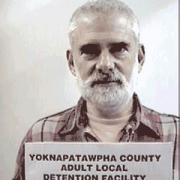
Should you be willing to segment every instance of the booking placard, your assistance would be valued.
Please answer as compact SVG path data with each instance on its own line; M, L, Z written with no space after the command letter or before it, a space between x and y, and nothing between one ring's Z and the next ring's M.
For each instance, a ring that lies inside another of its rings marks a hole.
M172 180L172 163L173 147L171 143L66 143L46 142L40 143L25 143L25 172L26 180L96 180Z

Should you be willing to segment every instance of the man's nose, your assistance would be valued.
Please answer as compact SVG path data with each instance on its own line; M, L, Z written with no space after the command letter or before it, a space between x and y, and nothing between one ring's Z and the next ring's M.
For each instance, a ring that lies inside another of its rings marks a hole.
M113 71L114 67L114 65L113 58L108 50L103 50L100 55L97 62L96 67L97 69L100 73L103 72Z

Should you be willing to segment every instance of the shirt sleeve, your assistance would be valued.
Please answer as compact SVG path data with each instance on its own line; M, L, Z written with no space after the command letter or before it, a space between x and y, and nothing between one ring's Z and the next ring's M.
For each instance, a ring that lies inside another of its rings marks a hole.
M16 164L13 178L11 179L14 180L25 180L25 143L28 142L33 142L32 133L32 126L27 133L25 137L21 143L17 156L16 160Z
M25 180L25 140L24 138L20 146L17 157L16 161L16 165L14 175L12 180Z
M52 130L51 126L47 126L50 128L48 129L49 128L44 129L46 122L47 124L46 117L35 122L31 128L30 128L22 142L19 149L16 161L16 165L14 175L12 179L13 180L25 180L25 143L30 142L42 142L44 136L44 141L50 140L48 141L53 141L54 137L54 133L53 136L51 132ZM55 124L56 126L56 123L53 123L53 125ZM52 122L54 121L49 121Z

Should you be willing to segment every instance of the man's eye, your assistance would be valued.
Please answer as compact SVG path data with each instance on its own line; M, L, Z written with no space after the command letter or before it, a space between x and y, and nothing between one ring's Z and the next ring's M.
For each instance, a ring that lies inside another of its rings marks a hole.
M100 49L98 45L93 44L89 44L87 45L83 45L85 46L81 47L80 52L81 50L81 54L83 54L89 57L89 58L93 58L99 56L100 52Z
M111 44L109 52L110 50L111 54L112 54L116 56L118 55L118 56L122 54L123 52L128 50L128 47L126 46L129 46L125 43L113 43L115 44Z

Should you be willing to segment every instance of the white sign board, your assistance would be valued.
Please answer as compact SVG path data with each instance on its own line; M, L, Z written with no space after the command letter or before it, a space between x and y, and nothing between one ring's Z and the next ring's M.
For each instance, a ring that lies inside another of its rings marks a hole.
M173 148L171 143L64 143L46 142L41 143L25 143L25 166L26 180L172 180L172 160Z

